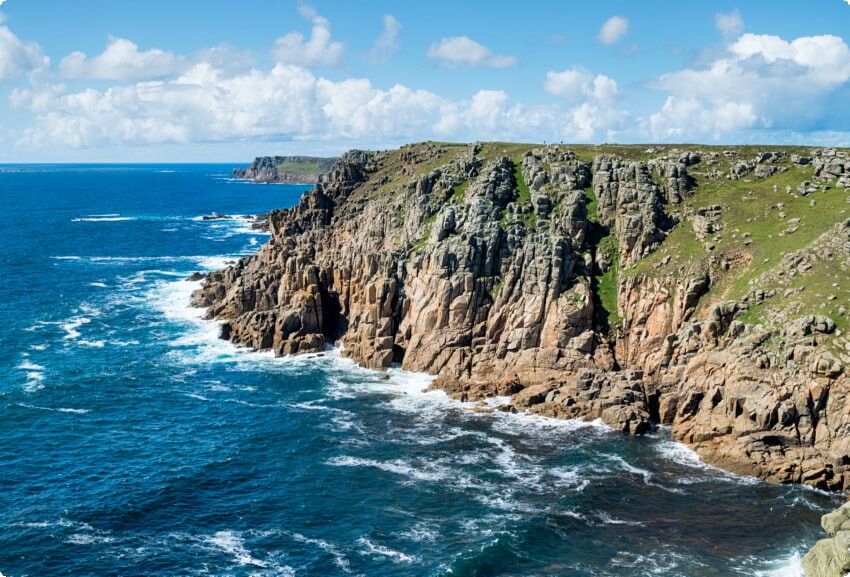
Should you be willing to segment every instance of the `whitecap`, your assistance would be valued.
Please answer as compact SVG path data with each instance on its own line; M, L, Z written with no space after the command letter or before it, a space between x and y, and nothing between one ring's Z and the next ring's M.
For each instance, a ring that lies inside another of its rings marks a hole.
M107 535L78 533L70 535L65 541L66 544L85 545L104 544L113 542L114 538Z
M244 539L236 533L231 531L220 531L205 540L209 543L227 554L232 556L238 564L244 566L248 565L263 568L267 568L268 564L261 560L254 558L245 546Z
M610 525L642 526L645 524L638 521L632 521L620 519L613 517L605 512L600 511L596 513L596 518L600 520L603 524Z
M61 327L67 334L62 338L72 340L81 336L81 333L77 330L83 325L91 322L90 318L82 316L71 317L67 322L61 324Z
M86 414L91 411L88 409L64 408L55 408L45 407L20 403L17 406L38 410L66 413L81 414Z
M93 341L85 340L80 340L76 342L79 346L83 346L95 348L103 348L106 343L102 340Z
M368 556L377 555L391 558L397 561L407 563L412 563L418 560L416 556L409 555L402 552L393 550L383 546L374 544L374 543L365 537L358 538L358 543L364 547L363 554Z
M387 462L349 456L340 456L329 460L325 463L332 466L345 467L370 467L402 476L418 481L438 481L445 480L451 471L430 470L426 470L414 467L409 463L401 459Z
M75 218L70 220L73 222L117 222L137 220L133 217L127 217L115 216L113 217L91 217Z
M27 371L43 371L44 367L40 365L25 360L20 364L16 368Z
M314 545L318 547L332 556L336 565L346 573L351 573L350 564L345 555L334 545L324 540L307 537L299 533L293 533L292 538L302 543Z

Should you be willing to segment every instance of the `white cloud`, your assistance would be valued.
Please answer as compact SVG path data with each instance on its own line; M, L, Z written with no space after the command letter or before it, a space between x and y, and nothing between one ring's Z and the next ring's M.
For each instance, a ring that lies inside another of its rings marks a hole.
M371 50L371 57L373 62L380 63L385 62L397 52L398 48L398 43L397 39L402 29L401 23L393 16L389 14L385 14L383 18L383 31L376 41Z
M465 100L451 100L432 92L397 85L387 89L375 88L368 79L328 80L298 66L279 64L269 71L251 70L231 75L209 63L197 63L176 79L140 82L101 90L89 89L72 92L62 85L45 85L35 89L13 91L11 105L34 114L35 122L18 139L23 150L66 148L79 149L103 147L209 143L260 140L330 142L382 143L443 138L466 141L495 139L506 140L589 141L602 137L607 138L622 126L627 115L609 101L616 95L616 82L601 75L590 76L583 99L566 105L528 107L513 100L502 90L480 90Z
M620 16L613 16L606 21L602 26L599 31L597 38L599 42L605 45L611 45L620 41L628 32L630 24L628 19Z
M428 50L426 57L440 61L443 66L453 68L459 66L501 68L511 67L517 64L517 58L513 56L506 56L494 55L491 50L466 36L443 38L438 42L431 45Z
M35 43L21 41L7 26L0 26L0 82L14 80L25 74L49 67L49 59L42 54L41 47Z
M568 101L576 101L587 98L606 101L612 101L619 93L616 81L604 75L595 75L584 69L576 67L562 72L548 71L544 89L551 94L562 97Z
M80 78L128 81L161 78L178 74L188 67L185 59L159 49L139 51L138 46L129 40L121 38L111 38L107 47L100 55L90 58L82 52L77 51L62 59L59 66L61 75L67 78Z
M850 80L850 50L841 38L829 35L798 38L790 42L776 36L745 34L729 46L724 54L703 68L682 70L662 75L652 86L669 94L662 109L649 119L653 137L664 138L692 134L722 135L737 131L770 127L794 130L804 130L826 116L826 100Z
M279 64L268 72L253 70L231 77L206 62L194 66L174 80L143 82L125 86L116 86L102 91L91 89L69 94L62 85L44 87L36 91L15 91L11 102L36 114L36 125L25 133L22 144L34 148L59 145L74 148L122 145L205 142L270 138L315 140L388 137L397 138L415 138L433 124L443 100L432 93L396 86L388 90L375 89L368 80L348 80L337 82L317 77L304 68Z
M313 24L309 40L305 40L304 35L299 32L291 32L277 39L271 52L276 61L283 64L292 64L310 68L319 67L338 66L344 49L343 42L332 41L330 22L325 18L317 14L313 8L305 4L300 4L299 13L305 18L311 20Z
M726 37L732 37L741 33L744 28L744 23L740 10L736 9L727 13L715 13L714 18L716 28Z

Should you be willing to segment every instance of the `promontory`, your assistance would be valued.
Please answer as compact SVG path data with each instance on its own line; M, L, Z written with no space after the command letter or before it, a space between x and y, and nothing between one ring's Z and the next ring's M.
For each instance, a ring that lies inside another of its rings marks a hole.
M208 276L193 300L222 322L222 336L240 345L284 355L321 351L331 342L363 366L382 370L397 362L402 368L438 375L433 385L464 401L509 395L509 409L563 418L598 419L627 434L641 434L655 424L668 425L673 438L694 448L707 463L772 482L802 483L827 490L850 490L850 383L845 372L850 361L850 157L845 150L773 146L583 146L482 143L466 145L427 142L385 152L353 151L343 155L295 207L270 213L270 239L258 252Z

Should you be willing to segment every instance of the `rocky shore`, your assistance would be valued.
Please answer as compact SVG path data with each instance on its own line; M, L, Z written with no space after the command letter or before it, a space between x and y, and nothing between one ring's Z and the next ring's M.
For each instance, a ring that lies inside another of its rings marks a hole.
M320 176L330 170L336 160L335 158L330 158L299 156L275 156L273 157L257 157L248 168L237 168L233 170L234 177L238 179L250 180L259 183L290 184L317 184Z
M404 369L439 375L434 384L458 399L472 401L496 395L511 396L511 408L561 418L598 419L627 434L641 434L657 423L670 426L674 438L694 448L707 463L774 482L794 482L834 491L850 490L850 416L848 396L850 265L850 161L844 151L795 148L713 147L534 146L499 143L460 145L425 143L383 153L354 151L344 155L295 208L269 213L270 240L257 252L226 269L209 274L193 301L223 322L222 337L244 346L284 355L320 351L331 341L344 346L344 354L368 367L382 369L399 362Z
M806 577L845 577L850 571L850 503L846 503L843 507L822 517L821 525L830 538L820 540L803 558L803 568Z

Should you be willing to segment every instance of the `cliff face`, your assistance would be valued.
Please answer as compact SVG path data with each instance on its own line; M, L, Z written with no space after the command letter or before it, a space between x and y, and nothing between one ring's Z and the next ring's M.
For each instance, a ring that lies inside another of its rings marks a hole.
M627 433L643 433L653 421L671 426L673 437L692 445L709 463L776 482L801 482L828 489L850 489L850 417L847 413L846 344L842 333L847 295L839 285L850 262L850 227L843 213L848 193L831 187L850 173L842 152L824 151L815 156L744 149L643 150L636 147L542 147L502 144L459 146L428 143L385 153L349 152L295 208L270 213L271 240L254 255L209 276L194 301L225 322L222 335L236 343L282 355L322 350L329 341L340 344L346 355L367 366L382 369L397 361L405 369L438 374L435 384L459 399L472 400L494 395L511 395L513 407L560 418L597 418Z
M250 166L244 169L240 168L233 169L233 174L236 178L250 180L260 183L293 184L315 184L319 182L320 176L328 172L336 161L336 158L329 158L298 156L275 156L273 157L257 157Z

